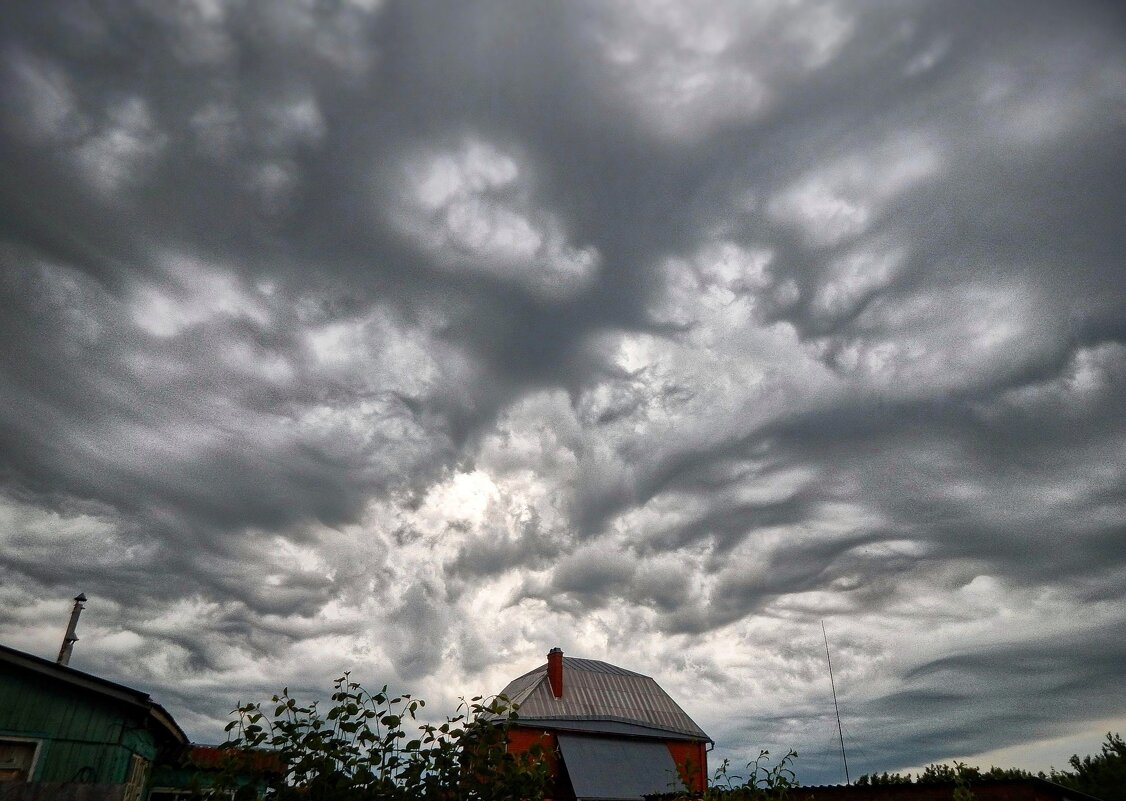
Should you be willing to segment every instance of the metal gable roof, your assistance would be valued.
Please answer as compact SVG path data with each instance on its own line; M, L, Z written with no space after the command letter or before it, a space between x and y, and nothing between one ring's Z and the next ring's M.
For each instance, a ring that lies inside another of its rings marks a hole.
M664 731L710 742L707 735L652 678L600 661L563 656L564 689L562 698L554 698L547 677L546 664L510 682L501 693L519 706L518 718L540 721L603 721L633 724L654 730L655 736Z

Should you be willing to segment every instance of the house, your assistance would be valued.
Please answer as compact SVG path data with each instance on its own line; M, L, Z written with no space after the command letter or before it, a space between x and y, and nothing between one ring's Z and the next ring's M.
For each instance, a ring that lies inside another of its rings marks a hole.
M223 769L231 770L231 781L245 790L240 797L261 797L268 776L281 770L281 763L274 753L223 751L211 746L193 745L168 712L145 693L0 644L0 801L175 801L213 783Z
M552 648L547 663L511 681L501 693L518 707L518 716L508 734L508 750L514 753L524 752L538 744L546 754L553 775L555 799L622 801L675 789L704 790L707 774L707 753L713 741L652 678L600 661L564 656L560 648Z
M34 801L65 796L80 801L142 801L150 769L156 761L172 759L188 743L187 737L166 710L145 693L0 644L0 780L20 785L5 785L5 801Z

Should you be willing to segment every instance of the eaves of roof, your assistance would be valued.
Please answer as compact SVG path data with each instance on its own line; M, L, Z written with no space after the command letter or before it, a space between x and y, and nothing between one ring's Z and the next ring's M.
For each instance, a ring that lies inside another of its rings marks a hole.
M704 741L712 742L699 736L657 727L641 725L633 722L602 717L580 718L526 718L518 715L511 725L515 727L556 731L614 735L665 740L680 740L696 742Z

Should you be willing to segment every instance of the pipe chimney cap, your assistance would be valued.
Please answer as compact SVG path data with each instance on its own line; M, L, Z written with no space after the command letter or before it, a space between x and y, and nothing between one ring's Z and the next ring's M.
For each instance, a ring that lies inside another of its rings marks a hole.
M561 648L557 647L553 647L549 652L549 654L559 653L562 654L563 652Z
M73 599L77 602L83 602L87 601L87 596L83 593L81 593Z

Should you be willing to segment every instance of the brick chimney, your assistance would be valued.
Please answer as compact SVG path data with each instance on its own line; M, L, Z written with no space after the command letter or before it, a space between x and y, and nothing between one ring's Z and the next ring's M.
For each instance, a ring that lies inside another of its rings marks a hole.
M555 698L561 698L563 694L563 652L559 647L554 647L548 654L547 673L552 693Z

